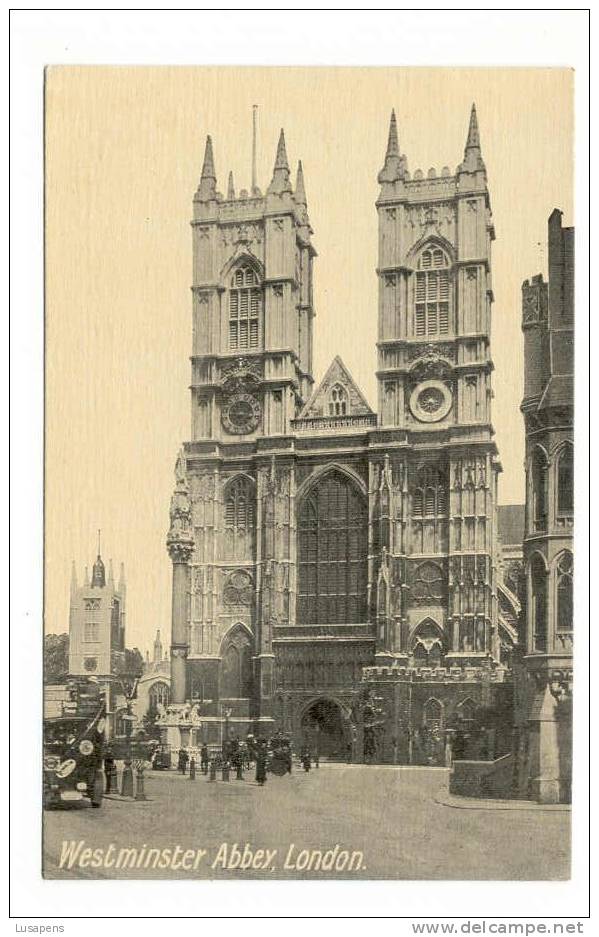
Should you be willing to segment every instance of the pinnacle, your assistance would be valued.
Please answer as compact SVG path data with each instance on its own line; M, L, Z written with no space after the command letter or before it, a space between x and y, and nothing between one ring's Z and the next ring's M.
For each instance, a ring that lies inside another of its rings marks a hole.
M274 170L284 170L289 171L288 161L286 151L284 132L283 128L281 128L278 144Z
M389 128L388 141L386 156L386 158L392 156L399 156L399 147L397 125L396 117L394 109L392 109Z
M196 195L197 201L206 202L216 199L216 177L211 136L209 134L206 139L204 158L200 182Z
M235 200L235 193L233 176L233 172L230 170L228 179L227 196L227 200Z
M289 178L289 167L286 150L284 132L281 128L277 149L272 179L268 189L268 194L280 195L291 192L291 186Z
M211 137L209 134L206 139L205 151L201 179L211 179L216 180L212 143Z
M468 134L466 145L466 149L476 148L480 150L480 139L477 116L475 104L473 102L471 110Z
M307 200L305 190L303 171L301 159L298 163L295 192L295 199L296 203L303 206L307 206Z
M381 171L378 176L378 180L381 184L392 183L403 177L405 167L400 154L396 116L393 108L391 113L388 136L388 140L383 169Z

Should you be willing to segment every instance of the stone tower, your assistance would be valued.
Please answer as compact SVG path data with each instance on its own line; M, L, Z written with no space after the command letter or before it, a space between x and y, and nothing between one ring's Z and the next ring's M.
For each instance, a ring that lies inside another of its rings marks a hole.
M192 440L240 441L290 432L290 422L309 395L312 384L312 263L314 258L301 163L298 168L295 193L292 189L284 135L281 129L272 178L264 197L256 187L251 193L242 188L237 198L230 172L226 199L217 190L211 138L207 139L201 180L193 201L193 324L191 416Z
M272 465L275 457L288 455L291 424L310 396L312 387L312 270L314 257L301 162L292 188L284 134L281 129L270 183L264 195L255 184L236 193L233 176L229 173L226 198L218 191L211 137L207 138L200 182L193 200L193 322L191 392L191 437L177 461L177 484L171 507L171 524L167 544L173 563L172 701L201 700L206 736L214 740L226 713L233 730L243 732L271 716L273 665L270 625L277 590L280 602L288 602L292 520L280 492L281 479ZM289 471L286 467L286 497L289 501Z
M377 655L426 665L487 663L499 657L494 545L498 462L491 417L491 243L495 236L476 111L472 106L463 160L454 174L448 170L409 173L406 156L401 153L395 113L391 117L385 163L379 175L379 306L378 377L380 441L388 454L382 470L373 465L371 480L374 522L372 586L379 626Z
M522 703L520 708L519 744L520 792L542 802L570 801L573 637L573 552L574 488L573 431L574 228L562 228L562 213L555 208L548 221L548 283L538 274L522 284L522 323L525 358L525 387L522 405L526 435L526 512L524 550L527 590L525 624L523 637L525 678L521 685Z

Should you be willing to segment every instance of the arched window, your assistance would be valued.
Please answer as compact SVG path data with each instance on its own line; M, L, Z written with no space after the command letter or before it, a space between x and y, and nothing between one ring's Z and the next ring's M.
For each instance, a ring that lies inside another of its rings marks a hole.
M225 557L232 559L238 559L251 558L255 527L255 502L254 488L251 482L246 477L238 477L227 486L224 497Z
M465 721L473 721L476 713L476 704L471 698L467 698L460 702L457 708L457 712L460 718Z
M560 452L558 457L556 470L557 476L557 512L559 516L572 515L574 505L573 448L569 443Z
M443 469L434 465L422 465L417 468L414 480L412 508L413 516L418 517L446 516L447 512L447 478Z
M355 485L339 472L334 471L329 473L313 488L300 505L298 516L298 560L299 574L297 619L299 624L354 623L366 620L368 533L368 513L365 499Z
M540 556L534 556L530 568L532 603L532 620L533 646L534 650L543 652L547 651L547 577L544 564Z
M532 490L533 512L533 524L535 530L547 530L548 486L548 466L545 454L540 448L536 448L533 454L532 469Z
M124 718L127 714L126 708L118 710L115 715L115 727L114 731L116 736L120 736L121 737L126 735L126 724L127 720Z
M220 699L234 699L247 698L251 696L252 680L252 662L251 639L245 628L237 625L228 635L223 649L221 665Z
M431 619L425 619L416 630L411 640L412 654L415 665L422 666L437 667L441 666L445 651L443 644L443 634L436 622Z
M330 389L329 396L329 415L346 415L348 412L348 397L346 389L340 384L336 384Z
M262 309L262 290L256 273L249 265L236 268L231 277L229 292L229 349L234 350L258 349L260 344L260 328Z
M418 336L447 334L449 330L450 316L450 278L448 257L442 249L437 247L428 247L422 251L419 257L415 279L414 334Z
M442 728L443 718L443 708L440 702L434 698L430 698L425 704L423 711L423 724L431 730L436 730Z
M170 690L168 684L165 682L159 681L152 685L149 691L149 707L150 713L156 713L159 705L167 706L170 700Z
M569 632L573 630L573 559L572 555L569 551L565 551L558 559L557 568L557 615L556 630L559 632Z

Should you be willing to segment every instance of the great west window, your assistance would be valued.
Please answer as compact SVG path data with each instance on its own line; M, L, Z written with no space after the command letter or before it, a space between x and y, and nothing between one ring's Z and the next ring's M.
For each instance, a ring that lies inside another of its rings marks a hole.
M309 494L300 506L298 520L298 555L299 577L297 620L299 624L357 623L366 620L368 520L366 501L356 486L337 471L326 476Z

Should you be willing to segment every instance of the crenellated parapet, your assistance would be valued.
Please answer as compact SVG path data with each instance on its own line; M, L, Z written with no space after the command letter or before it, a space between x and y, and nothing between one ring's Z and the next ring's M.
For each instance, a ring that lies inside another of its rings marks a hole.
M376 666L363 668L363 682L382 680L387 681L404 681L430 683L434 682L445 683L450 682L465 683L503 683L510 679L509 672L504 668L462 667L438 668L398 666Z

